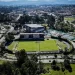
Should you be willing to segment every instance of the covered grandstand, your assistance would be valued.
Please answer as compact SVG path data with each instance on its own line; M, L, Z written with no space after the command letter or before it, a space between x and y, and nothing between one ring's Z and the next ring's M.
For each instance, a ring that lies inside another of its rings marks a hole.
M75 38L72 34L68 33L60 32L62 31L52 30L48 30L48 36L49 34L54 37L58 37L61 36L61 38L67 39L72 41L75 40Z

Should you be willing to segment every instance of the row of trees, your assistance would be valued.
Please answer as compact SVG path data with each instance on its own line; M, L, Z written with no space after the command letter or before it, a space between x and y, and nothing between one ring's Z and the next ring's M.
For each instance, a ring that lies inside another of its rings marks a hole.
M57 55L55 53L54 58L55 56L55 60L53 60L51 64L51 68L56 71L62 70L62 72L65 72L65 70L69 70L67 71L72 72L72 68L70 64L69 56L68 55L64 55L64 62L59 64L57 62Z
M70 62L67 58L66 60L65 58L64 63L62 63L59 65L58 66L56 60L53 60L52 64L51 62L51 68L56 71L57 69L57 71L62 70L63 73L65 70L69 70L67 71L72 72L72 68L70 64Z
M4 13L0 13L0 23L4 22L2 23L7 22L11 22L12 19L10 18L8 14Z
M74 27L73 24L72 24L67 21L68 22L64 22L64 16L60 15L56 18L58 19L56 21L55 18L53 15L49 15L45 13L43 15L39 16L40 15L30 16L25 14L18 20L18 24L19 22L21 26L22 25L26 23L30 23L31 25L31 23L36 24L34 23L39 24L48 24L49 28L50 28L62 31L67 32L73 32L74 31Z
M27 23L40 24L48 24L49 27L54 28L55 21L55 17L51 15L47 15L46 13L40 16L39 15L31 16L24 14L23 17L22 15L18 21L18 23L23 24Z

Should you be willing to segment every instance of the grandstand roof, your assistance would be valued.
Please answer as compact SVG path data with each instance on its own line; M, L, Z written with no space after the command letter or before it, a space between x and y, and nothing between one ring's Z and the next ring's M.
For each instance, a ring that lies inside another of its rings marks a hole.
M40 24L24 24L27 26L35 28L40 27L44 27Z

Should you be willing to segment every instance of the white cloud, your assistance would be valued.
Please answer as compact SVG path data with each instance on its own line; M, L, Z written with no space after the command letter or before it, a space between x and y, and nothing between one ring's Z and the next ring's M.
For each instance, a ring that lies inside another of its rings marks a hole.
M17 0L0 0L1 1L7 2L12 1L19 1Z
M21 0L24 1L49 1L52 2L57 0ZM20 0L0 0L1 1L7 2L10 1L22 1Z
M40 1L38 0L27 0L30 1Z
M50 2L55 1L57 0L55 0L43 0L46 1L52 1Z
M75 0L67 0L70 1L75 1Z
M26 0L29 1L49 1L52 2L57 0Z

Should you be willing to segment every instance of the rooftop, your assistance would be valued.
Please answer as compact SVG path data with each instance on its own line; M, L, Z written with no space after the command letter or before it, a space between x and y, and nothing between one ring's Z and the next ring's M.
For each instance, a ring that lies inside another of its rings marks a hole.
M45 34L43 33L20 33L21 35L28 34Z
M39 27L44 27L40 24L24 24L27 26L36 28Z

